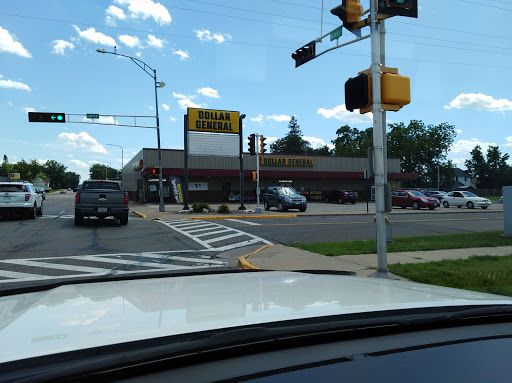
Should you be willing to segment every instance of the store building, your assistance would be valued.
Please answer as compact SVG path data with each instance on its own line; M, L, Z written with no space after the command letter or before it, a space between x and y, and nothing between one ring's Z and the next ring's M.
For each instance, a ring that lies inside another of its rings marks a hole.
M364 179L364 173L368 166L368 159L364 157L350 157L266 154L260 157L260 188L279 185L291 186L311 200L322 200L326 192L336 189L348 189L358 191L360 199L365 200L367 196L371 200L371 188L374 179ZM189 171L189 204L196 201L213 202L232 200L240 193L240 160L235 157L205 156L190 156L188 161ZM159 201L158 190L158 176L152 175L151 170L158 165L157 149L144 148L127 163L122 171L123 187L128 191L131 200L143 202L155 202ZM184 150L176 150L162 149L162 174L164 182L164 198L166 202L175 202L170 183L170 176L178 176L184 183ZM244 176L245 200L250 202L256 199L256 182L252 180L252 172L256 170L256 157L244 152ZM399 188L403 180L417 179L418 175L414 173L401 173L400 160L396 158L388 158L388 180L394 188Z

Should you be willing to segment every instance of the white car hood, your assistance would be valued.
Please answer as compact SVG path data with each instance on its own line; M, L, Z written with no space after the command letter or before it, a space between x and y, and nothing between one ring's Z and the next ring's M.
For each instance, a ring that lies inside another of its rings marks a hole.
M216 274L64 285L47 291L0 297L0 363L32 357L138 340L254 324L304 318L408 308L492 304L512 304L511 298L408 282L346 276L273 271L263 272Z

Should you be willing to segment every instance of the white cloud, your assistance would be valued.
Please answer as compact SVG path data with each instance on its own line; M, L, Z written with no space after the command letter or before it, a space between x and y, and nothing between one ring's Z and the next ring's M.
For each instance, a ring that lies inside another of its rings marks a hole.
M113 5L110 5L105 11L106 14L114 18L120 19L122 20L126 19L126 15L125 15L123 10Z
M94 119L94 123L110 124L114 124L116 125L119 123L111 116L101 116L97 119ZM84 117L83 116L82 121L85 122L93 123L93 119L90 119L86 117Z
M512 136L508 136L510 137L506 137L506 139L507 143L503 146L507 147L511 147L512 145Z
M217 90L208 87L204 87L196 90L196 92L204 96L214 98L220 98L220 97Z
M3 80L3 75L0 75L0 87L3 88L9 88L30 91L32 90L28 85L21 82L10 80Z
M197 104L190 100L192 99L189 98L182 98L178 100L179 107L183 109L187 109L188 107L195 108L204 108L208 106L205 104Z
M148 34L148 38L147 42L149 46L160 49L164 47L163 46L166 41L166 40L157 38L153 35Z
M264 116L261 114L260 114L256 117L251 117L250 120L259 124L259 125L263 125L263 120Z
M24 107L22 108L23 112L27 113L30 112L35 112L36 110L34 108L30 107Z
M460 134L461 133L464 131L460 129L456 129L456 133Z
M55 40L51 43L53 43L53 48L52 52L53 54L57 54L64 55L66 49L70 49L71 51L75 47L73 43L63 40Z
M488 147L497 145L493 142L489 142L481 141L476 138L472 138L471 140L460 140L451 145L450 154L465 154L469 155L472 149L473 150L475 146L480 145L484 153L486 152Z
M154 107L152 106L148 106L149 111L150 110L154 110Z
M69 154L64 155L67 157L72 158L74 157L74 155L69 153Z
M79 134L71 133L66 133L64 132L58 135L58 142L64 145L70 146L76 148L83 149L88 152L99 153L108 153L102 145L98 143L96 139L92 137L86 132L80 132Z
M177 119L171 116L169 118L172 122L176 122L177 120Z
M173 92L173 96L177 98L183 99L186 98L192 98L194 97L190 97L183 94Z
M96 32L95 28L91 27L84 31L80 30L77 26L73 25L74 28L78 34L80 38L91 41L91 42L104 45L113 46L117 45L115 41L112 37L106 35L100 32Z
M8 101L8 105L11 107L13 107L13 103L10 101ZM0 77L1 79L1 74Z
M369 123L373 121L373 116L371 112L364 114L359 114L359 110L354 110L354 112L347 111L345 104L336 106L332 109L318 108L317 113L321 115L327 119L333 118L349 123L356 123L354 124L363 123Z
M460 109L466 108L470 109L483 110L492 112L501 111L512 111L512 101L507 99L495 99L491 96L489 96L479 93L478 94L472 93L467 94L463 93L450 102L451 103L443 108L448 109L453 109L451 108Z
M172 54L174 55L178 55L179 56L181 61L183 61L189 58L189 53L188 51L178 50L174 50Z
M167 111L170 109L169 105L165 104L162 104L162 108Z
M195 33L197 38L202 41L214 41L218 44L225 42L227 40L232 39L232 36L228 34L219 32L213 33L211 31L207 30L194 30Z
M131 48L140 46L140 40L139 38L135 36L125 35L120 35L119 38L120 41L125 45Z
M136 52L136 54L134 54L138 57L141 57L142 56L142 52Z
M30 58L32 57L31 53L25 48L23 46L18 40L17 42L16 36L12 34L7 30L1 27L0 28L0 52L12 53L23 57Z
M290 116L282 114L283 115L279 115L273 114L265 118L270 119L279 122L285 121L289 121L291 118Z
M266 142L269 148L274 142L276 142L278 138L276 137L266 137Z
M325 144L327 143L322 139L314 137L302 136L302 138L310 143L313 149L317 149L325 146L326 145L330 148L333 149L334 147L334 145L330 144Z
M122 5L128 5L128 10L131 12L130 17L135 19L140 18L144 19L152 18L161 25L169 24L172 20L172 19L168 11L163 5L158 2L154 2L151 0L115 0L115 3Z
M80 160L74 159L73 160L69 160L69 163L76 168L84 170L85 169L89 169L90 167L88 164Z

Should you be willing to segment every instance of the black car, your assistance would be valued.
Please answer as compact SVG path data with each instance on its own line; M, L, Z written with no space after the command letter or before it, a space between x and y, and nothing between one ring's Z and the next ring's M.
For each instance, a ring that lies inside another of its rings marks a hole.
M328 194L324 197L325 202L335 202L341 204L345 202L349 202L353 204L355 204L358 198L358 194L356 191L346 190L333 190L333 191L326 193Z

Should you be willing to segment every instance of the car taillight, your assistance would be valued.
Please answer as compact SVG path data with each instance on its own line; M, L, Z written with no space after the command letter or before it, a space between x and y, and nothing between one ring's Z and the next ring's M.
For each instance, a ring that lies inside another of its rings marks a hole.
M28 201L30 199L31 195L30 193L26 193L25 196L25 201Z
M346 197L347 195L347 193L342 194Z
M75 198L75 203L78 203L76 204L80 203L80 194L78 193L76 193Z
M129 204L129 196L127 192L125 195L124 202L124 204Z
M356 198L358 197L358 193L356 192L354 193Z

